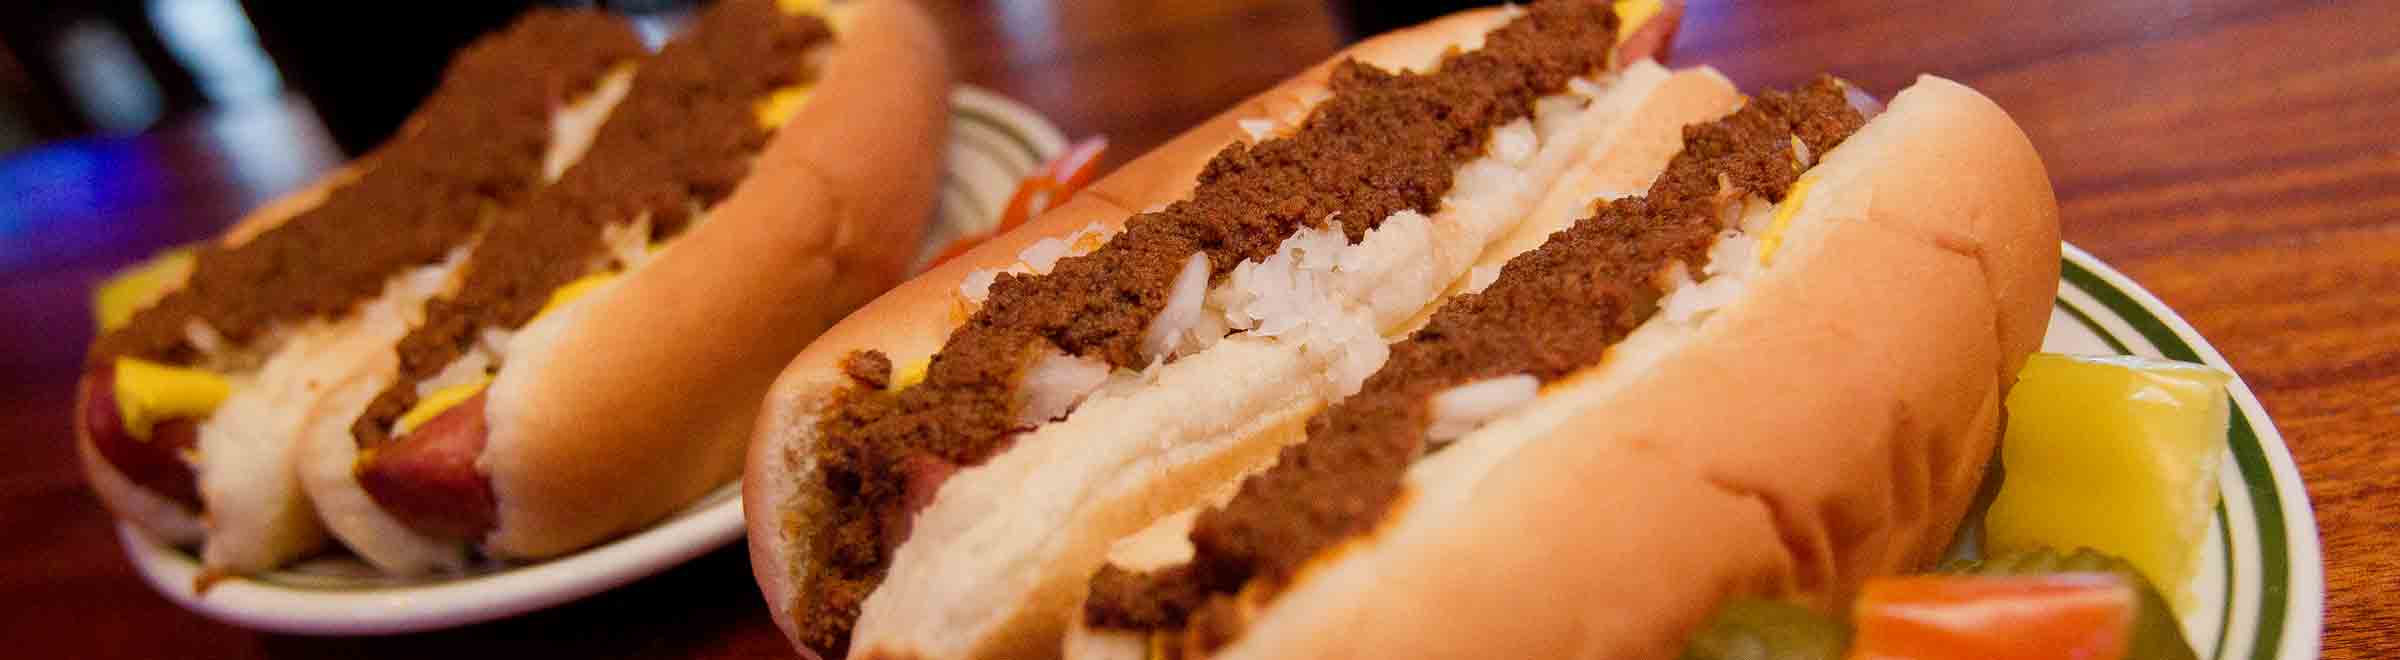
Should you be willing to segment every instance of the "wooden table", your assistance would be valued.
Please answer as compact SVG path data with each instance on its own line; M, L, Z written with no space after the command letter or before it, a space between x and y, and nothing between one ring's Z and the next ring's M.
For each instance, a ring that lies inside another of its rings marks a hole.
M1712 64L1747 86L1788 85L1825 70L1888 93L1925 71L1956 78L1993 96L2022 122L2047 158L2064 207L2066 237L2142 281L2222 349L2257 392L2296 452L2322 527L2329 585L2326 658L2400 658L2400 454L2385 445L2400 435L2400 86L2400 5L2369 0L2308 3L2235 0L1860 1L1809 3L1695 2L1675 54L1680 64ZM321 136L265 119L268 129L231 120L188 122L147 137L1 166L0 238L1 372L0 533L0 636L12 657L784 657L788 650L761 608L738 546L600 597L519 619L429 634L369 639L322 639L251 633L176 609L142 584L123 560L105 517L72 468L66 439L70 384L90 331L83 290L104 272L151 248L207 235L246 207L332 163ZM966 3L938 8L962 77L1029 102L1074 135L1108 134L1116 164L1333 51L1347 39L1335 16L1316 2L1266 0Z

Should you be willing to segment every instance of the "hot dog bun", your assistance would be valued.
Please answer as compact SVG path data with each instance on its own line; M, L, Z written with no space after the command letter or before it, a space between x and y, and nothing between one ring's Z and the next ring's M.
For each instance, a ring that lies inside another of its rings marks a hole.
M78 384L74 439L93 489L113 512L166 543L202 543L203 581L264 570L323 548L327 538L293 468L307 415L328 387L407 330L413 310L448 284L477 223L438 204L387 210L373 198L431 183L478 191L480 204L498 204L539 183L534 161L567 163L579 158L591 126L560 122L569 115L606 115L641 46L630 27L601 13L543 11L530 14L505 31L485 38L454 59L442 85L385 146L249 213L217 241L215 258L255 260L224 271L259 279L189 292L194 267L149 292L137 313L186 314L185 334L219 337L211 342L192 340L197 358L164 360L172 366L191 367L227 380L229 393L210 411L194 420L193 445L181 450L125 437L116 408L112 377L103 374L112 358L159 358L155 351L110 344L127 328L106 328L95 344L95 365ZM251 290L301 280L291 270L307 270L310 277L381 283L339 306L299 315L286 308L253 338L235 341L207 331L191 301L274 295ZM330 255L348 246L323 244L326 235L391 231L394 226L443 237L432 263L396 262L387 270L292 257L296 254ZM131 443L184 472L197 492L175 496L159 492L114 464L103 447ZM466 136L488 138L492 152L526 156L525 162L500 162L483 168L428 162L427 152ZM554 48L563 41L580 42L580 51L537 67L511 54ZM238 254L277 229L296 233L262 254ZM171 296L191 296L181 310L153 310ZM507 180L506 193L486 191L469 181ZM491 90L513 84L520 90L504 99L489 99ZM368 200L338 198L364 189Z
M1670 658L1722 598L1770 594L1834 610L1868 577L1926 566L1948 544L1979 483L1999 428L1999 401L2045 329L2059 269L2057 207L2041 161L2020 129L1992 101L1951 81L1926 76L1810 171L1817 187L1791 223L1773 268L1749 282L1740 297L1692 325L1651 320L1601 362L1543 389L1537 400L1410 467L1402 499L1368 534L1320 555L1251 615L1240 635L1214 657L1541 657ZM1147 657L1144 634L1079 626L1066 647L1071 658Z
M1041 657L1054 654L1083 577L1099 563L1109 541L1185 506L1270 457L1337 388L1321 374L1329 357L1274 342L1230 339L1155 369L1143 392L1088 406L1025 435L990 461L960 469L915 518L911 539L899 545L887 581L869 598L848 652L862 657ZM800 572L818 551L801 529L825 512L811 448L820 440L817 423L846 379L841 363L855 351L876 350L903 364L935 353L962 320L961 285L973 275L1018 263L1041 240L1070 240L1087 229L1113 235L1130 215L1191 196L1200 171L1227 145L1257 141L1259 121L1287 130L1325 98L1335 64L1347 56L1391 70L1429 68L1447 52L1477 48L1487 32L1519 15L1514 10L1492 9L1464 13L1370 40L1238 105L1101 179L1066 204L899 287L827 332L784 370L761 410L744 485L754 569L777 622L805 653L811 653L794 607L804 589ZM1521 180L1525 188L1481 211L1444 210L1433 219L1432 250L1387 282L1417 298L1374 313L1377 324L1394 330L1462 274L1475 256L1556 191L1563 173L1578 168L1609 169L1638 182L1655 173L1666 157L1640 158L1673 141L1676 129L1732 103L1731 86L1708 72L1675 74L1646 61L1635 63L1590 98L1584 118L1552 134Z
M486 454L503 521L486 546L510 557L550 555L661 517L738 475L759 398L786 359L837 320L901 280L932 208L940 150L947 125L948 70L938 34L927 15L906 0L858 2L814 96L765 149L751 177L702 224L621 285L617 295L595 298L550 351L504 372L493 386L493 434ZM604 490L622 510L594 509L590 494Z
M489 556L525 560L570 552L656 522L737 476L756 403L783 361L835 320L901 279L932 209L947 117L949 72L931 19L905 0L867 0L834 6L837 40L822 48L809 101L771 136L740 185L696 224L616 279L520 328L480 410L489 433L475 462L493 492L497 524L472 544ZM361 455L350 426L370 399L399 377L400 364L387 343L378 359L355 373L319 406L302 469L326 519L346 544L386 571L404 574L463 568L469 543L423 535L385 510L361 488L355 469Z
M72 427L73 443L86 480L102 503L115 517L131 523L162 542L179 545L199 543L206 534L199 516L182 504L135 483L99 453L85 420L89 411L91 378L88 374L77 381ZM279 196L244 215L218 241L226 246L237 245L317 205L331 189L355 177L356 167L344 167L320 177L303 188Z

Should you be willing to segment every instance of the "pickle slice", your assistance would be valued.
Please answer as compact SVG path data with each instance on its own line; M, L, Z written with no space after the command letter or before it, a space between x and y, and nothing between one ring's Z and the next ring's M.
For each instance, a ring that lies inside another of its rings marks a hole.
M1800 606L1765 599L1737 599L1725 603L1690 641L1679 660L1839 660L1848 644L1850 632L1844 625Z

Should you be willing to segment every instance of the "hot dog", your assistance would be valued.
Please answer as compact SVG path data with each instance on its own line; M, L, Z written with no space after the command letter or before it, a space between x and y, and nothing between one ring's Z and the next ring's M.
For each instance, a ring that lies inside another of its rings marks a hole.
M2008 115L1973 90L1929 76L1898 95L1884 113L1829 77L1788 93L1763 93L1726 117L1685 129L1683 150L1643 195L1605 202L1503 267L1486 287L1451 301L1401 343L1360 393L1316 414L1304 439L1223 501L1126 539L1090 584L1068 657L1551 657L1672 658L1722 600L1767 596L1833 610L1871 577L1925 567L1946 547L1977 489L1999 428L1999 402L2044 332L2058 269L2057 206L2038 156Z
M1640 187L1672 156L1675 130L1733 104L1731 85L1709 72L1671 72L1647 60L1674 22L1675 7L1609 3L1565 0L1472 12L1369 41L1245 103L1101 179L1063 206L896 289L829 331L786 368L763 407L744 485L754 568L776 619L804 652L846 656L1035 657L1054 655L1085 578L1100 565L1109 542L1201 500L1205 492L1273 457L1311 411L1353 390L1382 360L1386 339L1465 278L1480 253L1507 242L1538 207L1586 202L1604 186Z
M466 264L459 287L428 304L423 322L330 389L307 430L301 474L327 525L352 550L389 573L460 571L475 556L531 560L573 551L655 522L737 476L756 403L780 366L823 328L901 279L930 213L946 121L947 70L930 20L906 1L864 0L815 8L766 0L726 0L713 5L636 73L619 108L598 129L589 155L520 209L497 217Z
M387 144L308 188L258 210L213 244L167 257L101 292L102 317L116 322L93 343L77 396L75 442L89 481L109 509L167 543L200 544L205 575L243 574L268 568L323 547L325 536L292 470L296 435L318 394L379 342L385 347L405 329L417 306L444 287L491 211L515 206L581 155L588 118L608 113L644 49L628 25L595 12L544 11L529 14L502 33L485 38L454 59L438 89Z

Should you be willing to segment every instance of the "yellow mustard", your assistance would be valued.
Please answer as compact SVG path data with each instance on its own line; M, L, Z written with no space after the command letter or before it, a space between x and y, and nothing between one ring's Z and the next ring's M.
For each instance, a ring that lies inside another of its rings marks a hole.
M1618 40L1623 41L1660 11L1663 5L1662 0L1620 0L1614 4L1614 8L1621 21L1618 30Z
M103 332L117 329L129 321L136 311L156 301L171 287L185 278L194 264L197 249L187 246L168 250L116 273L101 282L94 292L93 307L96 323Z
M118 358L113 366L113 392L119 412L128 433L138 440L148 440L156 423L169 419L205 416L213 412L230 393L230 384L224 377L204 370L176 367L134 358Z
M438 389L423 398L396 421L393 436L405 435L425 423L483 391L493 379L489 374L473 380L455 384Z
M896 369L886 391L900 391L919 383L925 378L930 361L929 357L914 360L900 366Z
M1758 239L1758 257L1760 266L1770 265L1774 254L1779 248L1792 219L1803 207L1803 201L1814 183L1814 177L1802 177L1789 190L1785 199L1775 208L1769 228Z
M755 106L754 112L762 129L769 131L777 130L792 118L811 96L812 88L807 85L793 85L778 89L759 101Z
M546 315L595 290L599 287L613 280L618 274L613 272L604 272L585 276L561 286L553 292L543 306L536 312L536 318Z

